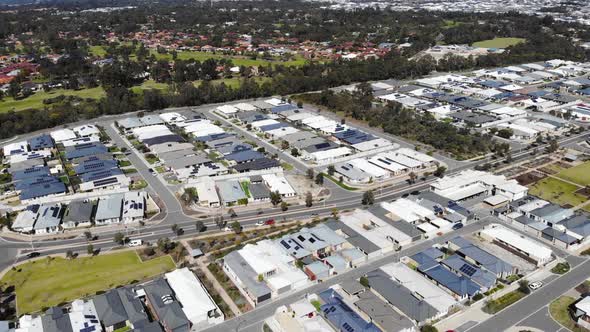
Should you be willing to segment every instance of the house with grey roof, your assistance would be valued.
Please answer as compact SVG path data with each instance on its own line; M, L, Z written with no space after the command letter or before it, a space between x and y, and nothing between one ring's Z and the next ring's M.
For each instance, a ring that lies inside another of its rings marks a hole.
M43 234L54 233L58 231L63 216L65 211L65 207L60 204L53 204L47 205L43 204L39 209L39 212L37 220L34 225L33 229L35 232L35 234Z
M259 282L256 273L238 251L234 251L223 257L223 269L234 282L239 287L248 294L248 296L255 304L259 304L271 299L272 292L265 282Z
M59 307L52 307L47 309L45 313L41 318L43 332L74 332L71 324L69 315L65 312L63 308Z
M143 285L143 290L146 294L145 298L147 306L150 310L154 319L159 321L163 326L165 331L174 332L190 332L191 324L175 296L173 291L168 284L162 277L156 280L147 284Z
M112 331L126 327L135 328L139 328L149 323L149 318L143 305L136 292L132 289L128 287L122 287L120 288L112 289L103 294L98 295L93 298L94 305L99 319L104 327L106 331Z
M242 188L238 180L229 180L228 181L218 182L217 187L219 195L226 206L230 206L238 204L238 202L244 199L248 199Z
M372 323L376 325L384 332L412 332L417 331L415 324L410 319L394 310L390 305L386 303L371 291L366 291L358 294L358 300L355 301L354 304L360 312L366 315Z
M256 202L265 202L270 200L270 191L268 187L263 183L248 183L248 188L250 192L251 198Z
M115 194L100 198L97 207L95 217L95 221L97 225L102 225L114 223L117 223L121 221L121 217L123 202L124 194Z
M62 223L62 227L64 228L87 227L91 226L93 211L94 213L94 203L88 200L77 200L69 203L66 211L63 218Z

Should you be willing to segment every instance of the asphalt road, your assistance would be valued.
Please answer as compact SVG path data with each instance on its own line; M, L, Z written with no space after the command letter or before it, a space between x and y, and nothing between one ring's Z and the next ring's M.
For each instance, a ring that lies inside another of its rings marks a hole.
M484 218L478 222L470 224L457 231L432 239L418 241L410 246L398 252L391 253L369 262L361 266L330 278L321 283L317 283L312 286L281 297L276 300L260 305L251 311L205 330L209 332L246 331L251 330L252 327L257 326L265 319L273 315L277 307L292 303L308 294L318 293L332 286L347 280L357 279L369 272L378 268L386 264L399 261L400 257L412 255L425 249L437 243L442 243L453 237L472 233L480 229L490 221Z

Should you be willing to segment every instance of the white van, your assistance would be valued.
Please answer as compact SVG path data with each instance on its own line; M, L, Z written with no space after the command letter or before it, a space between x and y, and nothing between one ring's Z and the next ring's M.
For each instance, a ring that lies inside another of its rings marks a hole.
M129 247L134 247L143 245L143 240L139 239L134 239L136 240L130 240L128 244Z

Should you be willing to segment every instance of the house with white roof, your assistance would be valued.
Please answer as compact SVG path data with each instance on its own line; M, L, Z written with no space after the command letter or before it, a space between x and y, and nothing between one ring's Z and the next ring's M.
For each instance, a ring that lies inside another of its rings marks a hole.
M389 217L394 220L402 220L409 223L414 224L418 224L424 221L436 219L435 218L433 211L421 205L414 201L405 198L401 198L391 202L382 202L380 206L390 213Z
M142 191L132 191L124 193L123 203L122 216L121 218L124 223L128 223L140 221L144 219L146 205L147 193Z
M215 110L227 116L233 116L240 110L236 107L231 105L224 105L217 107Z
M171 125L186 121L186 117L176 112L166 112L168 113L163 113L159 115L162 120L166 123Z
M26 153L29 150L28 147L27 141L20 141L22 142L17 142L8 144L3 147L3 155L6 157L13 155Z
M195 187L199 200L199 204L203 206L212 207L219 207L221 203L220 199L215 186L215 182L211 179L207 177L200 179L200 182L195 183Z
M450 176L447 176L432 183L430 189L435 193L455 201L462 201L476 196L485 195L494 195L499 194L504 196L510 200L515 200L526 196L528 192L528 188L520 185L514 180L507 180L505 176L501 175L496 175L482 171L470 170L465 170L458 174Z
M77 137L73 130L69 129L65 128L67 129L62 129L54 131L51 132L50 135L56 143L58 143L64 141L73 139Z
M278 191L282 197L292 197L296 195L296 192L284 176L275 174L264 174L262 176L263 180L268 187L271 192Z
M368 211L359 209L355 209L353 212L341 214L339 218L341 222L350 228L368 241L380 248L380 254L383 254L410 244L413 241L411 237L394 227L387 222L376 216Z
M483 238L494 243L520 257L539 266L542 266L553 260L553 255L552 250L538 242L498 224L492 224L478 233Z
M91 124L88 124L79 126L73 128L73 130L77 135L79 137L86 137L95 136L100 134L100 131L95 125Z
M182 310L191 322L194 328L200 330L220 323L224 321L224 314L212 298L199 279L195 276L193 272L187 268L181 268L165 274L165 277L169 285L174 292L177 299L182 305Z

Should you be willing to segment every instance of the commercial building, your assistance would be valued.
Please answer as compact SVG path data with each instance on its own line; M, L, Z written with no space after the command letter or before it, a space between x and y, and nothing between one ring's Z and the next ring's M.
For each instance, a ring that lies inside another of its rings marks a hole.
M516 180L507 180L503 175L495 175L485 172L473 170L466 170L456 175L447 176L431 184L431 190L435 193L455 201L462 201L476 196L495 195L501 195L510 201L516 200L525 197L528 192L528 188L518 184Z

